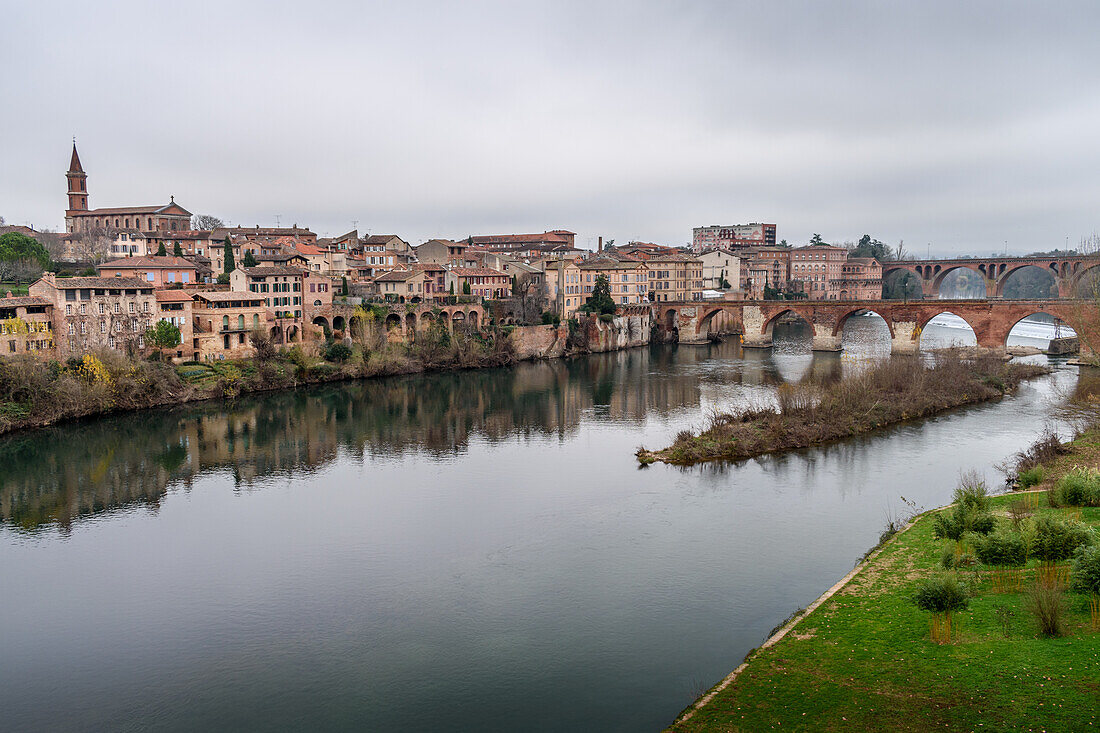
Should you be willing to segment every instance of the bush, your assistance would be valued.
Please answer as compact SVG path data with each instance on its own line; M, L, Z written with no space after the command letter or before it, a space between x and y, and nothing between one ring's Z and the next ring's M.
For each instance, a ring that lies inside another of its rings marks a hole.
M607 323L612 323L614 320L614 315L609 313L604 313L599 316L600 321Z
M954 492L954 502L958 505L973 508L981 512L988 512L990 507L988 492L984 479L975 471L970 471L963 474L957 487Z
M1038 583L1029 590L1027 602L1028 609L1039 623L1040 633L1047 636L1061 636L1064 629L1065 604L1063 591L1055 585Z
M1020 534L1004 531L999 531L983 536L974 536L971 541L978 559L985 565L996 566L1021 566L1025 564L1028 552L1027 544Z
M352 348L341 342L334 342L324 351L324 360L331 362L342 363L348 360L352 355Z
M1071 587L1075 592L1094 595L1100 595L1100 546L1081 546L1075 552L1072 570L1072 582Z
M312 366L308 369L308 374L311 378L318 379L327 379L339 373L340 369L337 365L323 362Z
M936 515L933 525L934 537L959 541L965 533L972 532L978 534L989 534L995 527L995 520L992 515L973 506L958 502L951 510L942 512Z
M217 284L226 285L230 283L230 275L227 273L222 273L217 275L216 280Z
M1039 484L1046 478L1046 471L1043 466L1038 465L1020 472L1018 476L1018 482L1021 489L1026 489Z
M923 610L935 613L948 613L963 610L969 605L969 592L966 585L960 582L952 574L946 574L940 577L927 580L920 586L914 595L913 600L916 605Z
M1100 504L1100 472L1091 469L1081 468L1076 468L1061 478L1057 483L1053 491L1057 493L1056 502L1062 505L1073 506L1092 506Z
M1070 559L1079 547L1095 545L1095 537L1091 528L1076 521L1061 519L1049 516L1039 516L1035 522L1036 537L1034 554L1043 561L1054 562Z
M977 563L977 560L972 552L968 551L957 551L955 546L949 546L945 548L941 558L941 565L946 570L953 570L962 568L971 567Z

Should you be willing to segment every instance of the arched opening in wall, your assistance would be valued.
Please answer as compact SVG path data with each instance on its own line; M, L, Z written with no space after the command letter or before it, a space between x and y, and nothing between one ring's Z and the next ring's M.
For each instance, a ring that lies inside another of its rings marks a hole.
M1049 299L1058 297L1058 289L1054 274L1049 270L1031 264L1011 271L1000 280L998 288L1000 297L1007 299Z
M318 316L313 319L312 323L316 326L318 326L327 338L331 336L331 332L328 321L324 316Z
M794 310L785 310L775 315L765 326L765 335L771 338L773 353L780 354L812 354L813 332L812 325Z
M473 329L477 329L479 324L479 315L477 311L470 311L468 315L468 321L469 327Z
M850 312L843 316L838 323L836 335L842 336L842 348L844 353L861 356L888 356L891 352L891 342L892 336L889 325L883 317L874 311L859 308Z
M415 340L416 326L416 315L413 313L408 313L405 317L405 327L407 338L411 341Z
M945 311L928 320L920 330L919 339L919 349L924 350L930 350L947 348L973 346L977 345L976 335L967 321L949 311Z
M332 324L333 330L336 331L342 332L346 329L345 320L342 316L334 316Z
M291 343L300 341L300 336L298 328L299 327L291 325L293 326L288 327L286 333L286 343Z
M435 324L435 316L430 312L426 312L421 315L419 324L422 331L430 331Z
M390 332L401 328L401 319L399 315L392 313L386 316L385 324L386 330Z
M455 331L462 331L465 327L465 315L460 311L455 311L452 316L451 321L452 329Z
M273 326L270 330L270 335L272 342L276 344L280 344L284 343L283 332L280 326Z
M1050 345L1050 341L1055 338L1068 338L1077 336L1076 332L1063 321L1055 316L1044 312L1036 312L1021 319L1014 324L1006 339L1005 347L1032 347L1042 350L1047 350Z
M362 317L358 316L352 316L348 322L348 335L357 340L362 340L365 335L365 329Z
M986 292L985 278L981 273L963 266L959 266L948 270L939 280L938 299L984 299L993 294Z
M1077 278L1073 288L1073 297L1086 299L1100 302L1100 266L1093 266L1080 273Z
M669 309L664 316L664 325L666 330L670 333L674 332L678 327L678 315L676 309Z
M920 300L923 296L920 278L913 272L902 269L895 269L884 275L882 282L882 295L883 299L906 300Z

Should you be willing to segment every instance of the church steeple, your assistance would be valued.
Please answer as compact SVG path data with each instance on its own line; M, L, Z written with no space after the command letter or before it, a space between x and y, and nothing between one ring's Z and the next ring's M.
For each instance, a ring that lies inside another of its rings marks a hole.
M66 214L66 227L69 232L74 231L72 212L88 211L86 180L87 176L83 169L78 155L74 138L70 165L66 175L68 183L68 210Z

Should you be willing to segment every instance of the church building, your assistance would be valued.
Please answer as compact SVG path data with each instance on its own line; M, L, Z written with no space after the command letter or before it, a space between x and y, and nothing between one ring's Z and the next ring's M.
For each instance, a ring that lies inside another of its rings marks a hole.
M95 230L135 230L143 233L185 231L190 229L191 213L175 203L173 196L168 205L137 206L88 209L87 175L82 168L74 140L69 170L66 175L68 182L68 208L65 213L67 233L83 233Z

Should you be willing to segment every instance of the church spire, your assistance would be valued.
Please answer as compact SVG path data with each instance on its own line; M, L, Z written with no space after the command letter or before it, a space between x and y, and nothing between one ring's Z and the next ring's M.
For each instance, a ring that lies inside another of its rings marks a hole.
M73 141L72 154L68 173L84 173L84 172L78 155L74 136Z

